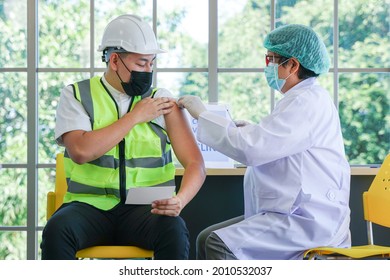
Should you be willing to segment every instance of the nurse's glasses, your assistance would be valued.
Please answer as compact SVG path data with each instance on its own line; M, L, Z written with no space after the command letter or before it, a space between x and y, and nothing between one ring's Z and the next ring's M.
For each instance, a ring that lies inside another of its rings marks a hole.
M276 59L282 58L282 56L272 55L265 54L265 58L266 66L268 66L270 62L271 63L276 63L275 60Z

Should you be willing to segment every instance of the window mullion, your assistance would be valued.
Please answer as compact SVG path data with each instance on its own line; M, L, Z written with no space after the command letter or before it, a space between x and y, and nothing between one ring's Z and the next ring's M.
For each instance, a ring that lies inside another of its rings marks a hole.
M208 73L209 93L208 95L210 103L218 103L218 0L209 0L209 38L208 61Z
M38 178L37 174L38 152L38 113L37 74L38 62L37 47L38 25L37 20L38 0L33 1L27 1L27 78L27 137L28 141L27 148L27 215L27 260L33 260L37 258L37 233L36 229L38 224L37 209Z

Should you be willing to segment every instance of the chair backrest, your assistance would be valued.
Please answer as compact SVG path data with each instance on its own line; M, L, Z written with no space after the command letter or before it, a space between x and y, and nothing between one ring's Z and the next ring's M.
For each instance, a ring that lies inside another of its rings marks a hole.
M388 154L383 162L368 191L364 192L363 195L364 219L373 223L381 225L381 226L390 227L390 154Z
M56 196L55 203L55 210L56 210L62 205L64 196L67 191L67 185L65 173L64 160L64 155L63 153L59 153L56 157L56 170L55 191Z

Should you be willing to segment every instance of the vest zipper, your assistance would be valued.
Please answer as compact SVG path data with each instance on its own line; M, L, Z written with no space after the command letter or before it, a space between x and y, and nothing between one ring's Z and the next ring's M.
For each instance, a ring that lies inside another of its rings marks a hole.
M123 139L119 144L119 182L120 194L121 202L124 203L125 203L126 199L126 174L125 155L125 140Z
M126 168L125 147L125 139L121 139L123 140L119 143L119 182L120 194L121 202L124 204L126 200ZM129 107L127 111L128 113L131 109L134 101L134 97L133 97L130 102ZM119 120L119 110L117 105L116 102L115 103L117 107L118 117Z
M125 149L125 141L123 138L122 141L118 144L119 146L119 186L120 202L124 204L126 200L126 170ZM103 82L101 78L100 81L102 85L113 101L115 105L117 112L117 117L119 121L120 116L120 112L118 106L118 105L115 100L115 99L110 92L106 87ZM129 108L131 108L134 99L133 97L130 103Z

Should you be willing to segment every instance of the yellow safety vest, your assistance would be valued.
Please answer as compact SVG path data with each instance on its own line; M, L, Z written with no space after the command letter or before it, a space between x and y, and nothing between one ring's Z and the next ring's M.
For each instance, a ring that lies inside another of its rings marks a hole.
M79 165L72 161L65 150L64 161L68 189L64 199L64 203L75 201L87 203L103 210L108 210L125 201L128 190L132 188L174 185L175 167L172 160L171 146L168 140L166 131L157 124L150 122L137 125L126 135L124 139L104 155L90 162ZM90 79L73 84L75 97L84 107L90 118L93 130L101 129L111 124L119 119L119 113L117 105L114 99L102 82L100 77L96 76ZM137 102L148 96L153 96L157 89L151 89L142 96L133 97L128 111L132 110Z

